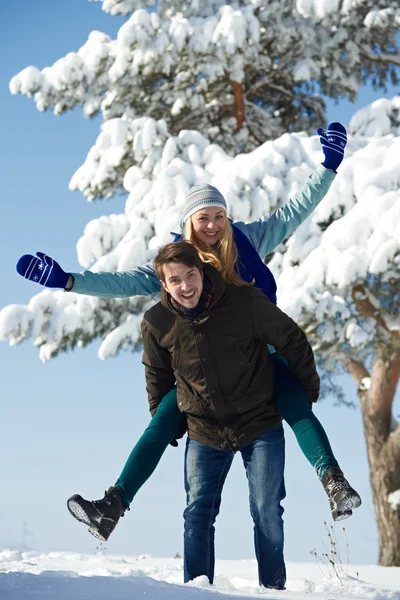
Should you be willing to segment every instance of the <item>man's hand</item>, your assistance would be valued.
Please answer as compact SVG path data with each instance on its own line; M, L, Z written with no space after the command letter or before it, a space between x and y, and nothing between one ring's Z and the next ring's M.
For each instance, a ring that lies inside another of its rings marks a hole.
M336 172L344 157L344 152L347 142L347 135L345 127L341 124L337 122L329 124L326 131L320 128L317 132L320 137L320 141L325 158L325 159L322 165L326 168Z
M46 287L53 288L66 288L68 282L70 278L70 274L65 272L56 261L47 255L41 252L37 252L35 256L27 254L22 256L19 260L16 266L17 272L23 277Z

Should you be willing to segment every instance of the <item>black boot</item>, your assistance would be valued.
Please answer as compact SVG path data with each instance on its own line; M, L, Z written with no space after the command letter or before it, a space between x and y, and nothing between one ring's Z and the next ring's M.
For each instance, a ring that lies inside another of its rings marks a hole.
M333 518L335 521L347 518L352 515L352 509L361 506L361 499L358 493L353 489L345 478L342 471L339 467L330 467L322 478L322 483L329 500Z
M350 510L340 511L336 509L332 501L330 499L330 506L332 517L335 522L344 520L352 516L353 512L354 511Z
M67 504L68 509L72 516L79 521L84 523L89 526L89 532L102 541L107 541L110 535L116 526L121 516L123 516L126 509L122 504L120 493L116 488L110 487L105 493L104 498L100 500L90 501L84 499L78 494L73 495L68 499Z

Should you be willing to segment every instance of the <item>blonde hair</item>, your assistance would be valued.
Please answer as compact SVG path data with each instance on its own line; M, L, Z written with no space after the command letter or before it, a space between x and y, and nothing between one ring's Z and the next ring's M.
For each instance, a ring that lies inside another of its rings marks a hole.
M235 265L237 264L238 254L236 245L234 241L232 227L227 217L226 219L222 237L213 247L202 242L197 238L193 229L192 217L189 217L185 223L184 228L184 239L192 243L199 255L202 262L209 264L216 268L226 282L242 287L248 287L254 284L254 280L250 283L245 282L239 275L235 269Z

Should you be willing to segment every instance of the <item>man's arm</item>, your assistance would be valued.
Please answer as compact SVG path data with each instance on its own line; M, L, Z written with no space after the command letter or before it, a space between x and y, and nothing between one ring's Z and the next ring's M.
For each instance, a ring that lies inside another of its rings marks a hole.
M276 349L287 361L291 371L301 384L310 402L315 402L319 398L320 380L316 369L313 352L305 334L294 321L277 307L261 292L254 288L250 290L253 295L253 306L255 325L255 335L266 343L273 345Z
M147 390L150 410L152 417L156 411L158 406L163 398L175 385L175 378L171 364L171 355L168 350L160 346L156 338L148 321L144 318L142 322L142 335L144 351L143 350L142 362L145 367L146 389Z

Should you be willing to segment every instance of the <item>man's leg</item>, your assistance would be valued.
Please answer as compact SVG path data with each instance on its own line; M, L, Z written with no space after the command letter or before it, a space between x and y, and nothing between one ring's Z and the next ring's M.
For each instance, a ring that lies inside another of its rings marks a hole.
M283 428L281 425L276 428L268 431L254 442L244 447L241 452L248 480L250 499L250 510L254 523L254 530L255 550L258 563L259 583L267 588L283 589L286 581L286 572L283 553L284 538L281 500L285 497L284 472L285 448Z
M219 511L223 486L234 456L233 452L227 451L221 451L192 440L188 438L185 455L185 488L187 496L187 506L184 512L184 579L185 583L201 575L206 575L211 583L213 583L215 558L214 547L214 524Z

